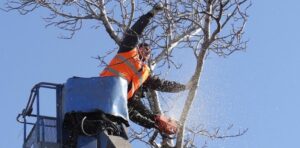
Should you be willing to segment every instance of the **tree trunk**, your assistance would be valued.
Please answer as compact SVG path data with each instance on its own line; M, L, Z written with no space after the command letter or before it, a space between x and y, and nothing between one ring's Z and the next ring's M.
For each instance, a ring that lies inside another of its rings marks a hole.
M208 14L211 14L212 10L212 1L208 0L210 1L205 2L207 3L206 12L209 13L205 16L204 25L204 31L203 29L204 36L204 40L199 54L197 58L197 63L195 71L193 76L192 79L194 82L194 84L190 90L181 115L180 120L179 120L181 124L178 135L176 143L176 147L179 148L183 147L184 142L184 138L185 126L189 111L191 107L197 92L198 86L200 79L204 61L205 56L211 43L210 36L210 30L211 16Z
M177 137L176 146L176 148L180 148L183 146L184 138L184 131L185 125L188 115L190 109L197 92L198 86L195 84L199 84L201 74L203 66L204 60L204 58L206 54L207 50L206 49L201 52L197 61L197 66L195 72L193 76L193 80L195 85L193 85L188 94L188 96L184 106L183 111L181 115L180 120L179 120L181 124L179 130Z

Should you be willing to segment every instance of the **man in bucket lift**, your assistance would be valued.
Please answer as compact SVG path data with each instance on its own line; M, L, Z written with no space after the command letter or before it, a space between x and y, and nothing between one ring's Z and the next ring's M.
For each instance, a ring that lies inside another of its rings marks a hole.
M179 92L190 88L191 84L185 85L170 81L161 80L157 77L150 75L150 69L145 63L149 59L151 50L148 44L144 43L138 44L138 39L150 21L159 11L163 10L163 5L159 3L150 11L146 14L141 16L135 24L131 28L127 30L121 43L119 51L106 68L101 72L99 77L87 79L81 78L70 78L64 86L65 94L64 92L64 105L63 138L63 143L64 147L76 147L82 144L82 137L103 136L102 131L105 131L108 135L121 136L127 141L128 137L123 125L129 126L128 122L128 118L140 125L149 128L157 128L161 133L169 135L177 133L177 124L172 120L162 115L155 115L143 105L140 100L144 88L167 92Z
M111 61L107 67L100 73L100 77L119 76L127 80L128 84L127 96L128 102L129 118L136 123L144 127L149 128L157 128L161 132L165 134L175 134L177 130L177 126L171 123L175 122L170 120L164 120L169 118L160 115L155 115L149 110L144 106L140 99L143 95L143 88L156 90L164 92L177 92L185 90L191 88L191 83L184 85L171 81L160 80L158 77L150 75L150 69L146 63L150 56L151 50L148 43L144 43L138 44L138 39L140 35L141 37L143 31L150 21L151 18L160 11L163 10L163 6L160 2L151 11L144 15L140 17L138 21L129 29L126 32L119 49L117 54Z

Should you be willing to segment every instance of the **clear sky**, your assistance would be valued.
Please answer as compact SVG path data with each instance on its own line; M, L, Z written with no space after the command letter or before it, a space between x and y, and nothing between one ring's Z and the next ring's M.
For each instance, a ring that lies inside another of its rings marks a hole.
M300 89L300 51L299 47L300 40L298 36L300 23L299 16L300 2L296 0L288 0L284 1L274 0L254 1L249 13L250 17L247 25L245 37L250 41L246 52L238 52L227 58L219 58L212 55L207 59L200 85L199 96L200 102L195 108L199 105L201 117L206 118L205 123L210 127L217 125L225 127L231 123L235 125L234 131L245 128L250 130L243 137L217 141L208 141L209 147L218 148L292 148L299 147L300 119L300 99L299 95ZM111 39L104 37L102 30L97 30L87 27L75 35L73 39L69 40L57 39L58 35L66 33L54 27L45 28L45 23L42 19L43 12L21 16L15 12L7 13L0 11L1 24L0 29L0 97L2 102L0 106L1 123L0 130L0 147L16 148L21 147L23 135L22 125L17 123L15 119L17 115L26 105L30 91L33 85L42 81L58 83L64 83L68 77L76 76L88 77L97 76L101 69L98 65L98 61L92 58L102 53L104 49L114 49ZM176 73L171 73L165 78L176 79ZM189 78L184 78L177 81L185 83ZM183 63L190 63L186 59ZM192 72L190 68L187 72Z

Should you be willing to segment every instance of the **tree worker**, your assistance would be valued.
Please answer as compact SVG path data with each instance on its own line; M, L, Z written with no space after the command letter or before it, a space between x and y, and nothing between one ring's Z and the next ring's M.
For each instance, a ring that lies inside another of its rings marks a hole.
M160 115L155 115L143 105L140 101L142 94L142 89L145 88L167 92L176 92L185 90L191 87L189 85L185 85L170 81L160 80L158 77L150 75L150 69L146 63L150 57L151 49L148 43L144 43L138 44L138 40L145 28L153 17L160 11L164 8L162 4L158 3L153 9L146 14L141 16L135 24L131 28L126 31L116 56L115 56L104 70L100 73L100 77L107 77L116 76L121 77L127 80L128 84L127 96L128 102L129 113L130 119L138 124L147 128L156 128L160 131L169 134L173 134L176 132L177 128L166 122L162 120L164 116ZM171 125L171 127L167 127L167 125Z

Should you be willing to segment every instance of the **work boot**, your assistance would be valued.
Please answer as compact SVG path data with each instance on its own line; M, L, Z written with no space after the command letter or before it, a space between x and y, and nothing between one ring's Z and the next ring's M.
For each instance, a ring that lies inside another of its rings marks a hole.
M164 8L163 4L161 3L157 3L150 12L151 13L154 15L156 15L158 12L163 10Z

